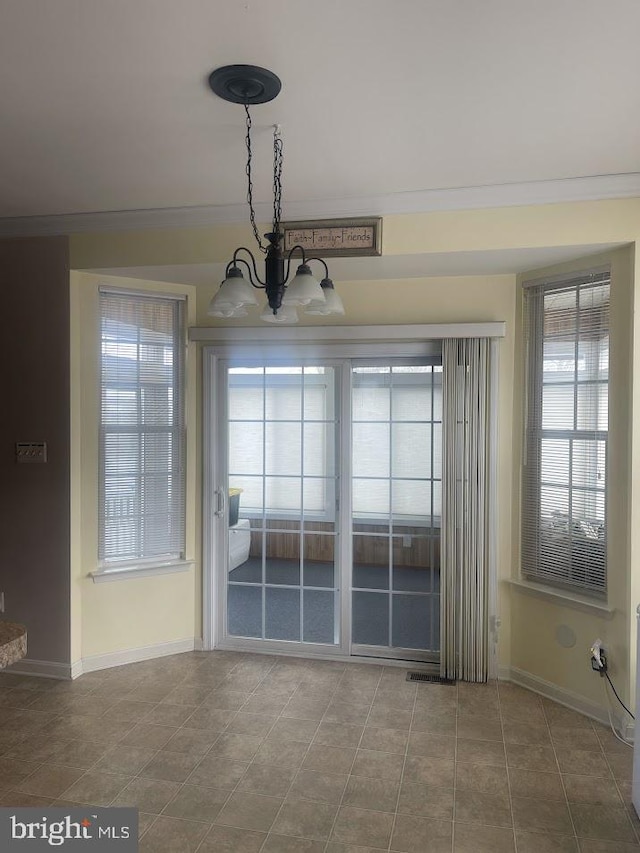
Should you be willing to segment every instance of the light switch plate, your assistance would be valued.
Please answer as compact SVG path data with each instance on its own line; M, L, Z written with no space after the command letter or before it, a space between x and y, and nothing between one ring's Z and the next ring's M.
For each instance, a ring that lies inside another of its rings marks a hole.
M46 442L18 442L16 445L16 461L19 463L47 463L47 447Z

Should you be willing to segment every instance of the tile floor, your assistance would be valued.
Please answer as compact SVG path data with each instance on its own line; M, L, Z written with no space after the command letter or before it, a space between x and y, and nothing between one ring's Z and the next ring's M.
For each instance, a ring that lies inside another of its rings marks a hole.
M404 668L321 662L222 652L182 654L86 675L71 683L0 673L0 805L128 805L140 808L141 853L376 853L485 853L640 853L640 825L630 805L631 750L613 738L608 729L511 684L444 686L406 683Z

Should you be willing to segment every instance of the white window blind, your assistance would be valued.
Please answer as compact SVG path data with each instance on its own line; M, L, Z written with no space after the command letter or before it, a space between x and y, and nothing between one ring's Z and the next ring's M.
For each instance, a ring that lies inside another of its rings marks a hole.
M185 557L185 425L184 420L185 342L183 316L183 300L102 290L100 295L101 339L101 407L100 430L99 559L104 569L112 565L176 560Z
M229 486L242 488L241 506L243 515L298 516L304 506L305 515L328 518L334 510L335 490L333 473L335 438L333 367L230 368L228 381L229 447Z
M607 594L607 521L606 517L610 277L608 271L525 287L526 362L526 404L522 510L522 573L529 580L567 587L601 597Z

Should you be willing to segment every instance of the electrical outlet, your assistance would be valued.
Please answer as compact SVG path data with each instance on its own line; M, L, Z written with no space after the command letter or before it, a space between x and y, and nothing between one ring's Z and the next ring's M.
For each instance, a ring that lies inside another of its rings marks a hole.
M4 592L0 592L0 613L4 613L5 611L5 596Z
M17 442L15 451L17 463L47 463L47 446L46 442Z

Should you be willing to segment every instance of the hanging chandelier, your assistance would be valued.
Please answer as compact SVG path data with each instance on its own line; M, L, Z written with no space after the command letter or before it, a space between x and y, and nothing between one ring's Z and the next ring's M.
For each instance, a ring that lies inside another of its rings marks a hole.
M251 122L249 106L269 102L277 96L281 88L281 82L277 76L266 69L248 65L233 65L214 69L209 78L209 84L214 93L226 101L243 105L246 113L247 195L250 222L259 251L264 254L264 278L260 277L255 256L247 247L239 247L234 251L232 259L227 265L223 282L209 304L208 315L222 318L234 318L247 315L247 309L258 306L255 290L265 290L267 302L260 316L263 321L277 323L294 323L298 321L297 310L300 306L307 315L344 315L344 307L329 275L327 264L320 258L307 258L303 246L296 245L285 253L282 248L281 216L283 144L279 126L275 125L273 137L273 218L271 230L264 235L268 243L263 242L257 227L253 200ZM324 277L320 282L312 275L310 262L318 262L324 269ZM300 254L301 261L293 278L289 281L293 257ZM243 268L248 276L248 282L243 273Z

